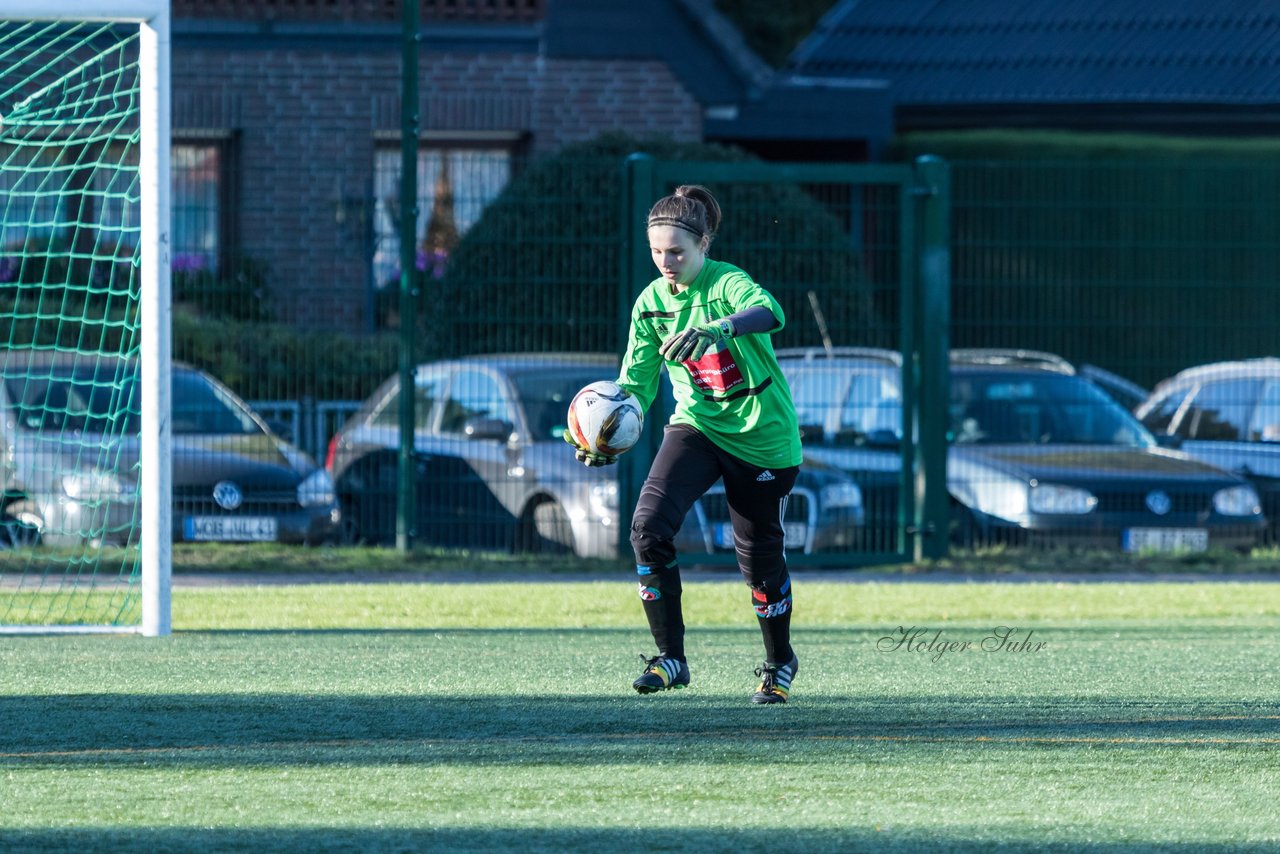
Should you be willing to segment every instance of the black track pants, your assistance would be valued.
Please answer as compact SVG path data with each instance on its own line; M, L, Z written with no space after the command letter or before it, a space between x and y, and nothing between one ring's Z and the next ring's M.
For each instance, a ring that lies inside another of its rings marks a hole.
M664 438L637 501L630 537L638 566L667 567L677 562L673 540L693 503L722 477L733 528L737 561L746 581L753 586L775 584L786 572L782 518L787 497L795 483L799 467L767 469L749 463L720 448L701 433L686 425L670 425L665 428Z

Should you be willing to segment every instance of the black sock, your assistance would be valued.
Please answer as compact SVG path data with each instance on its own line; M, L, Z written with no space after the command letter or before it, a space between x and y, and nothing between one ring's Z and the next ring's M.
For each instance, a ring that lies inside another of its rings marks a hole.
M779 616L759 619L763 638L767 663L779 665L787 664L793 657L794 653L790 644L789 636L790 612Z
M782 583L774 585L752 585L752 601L760 626L765 649L766 663L780 665L789 663L794 655L790 642L790 628L792 597L789 575L784 575Z
M664 567L636 566L640 577L639 592L651 632L660 654L681 661L685 661L684 642L684 626L682 616L681 599L682 589L678 565L674 563Z

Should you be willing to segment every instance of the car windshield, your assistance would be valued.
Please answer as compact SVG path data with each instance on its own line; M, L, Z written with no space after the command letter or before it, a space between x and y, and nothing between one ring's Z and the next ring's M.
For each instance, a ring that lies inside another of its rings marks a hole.
M140 399L137 374L131 370L115 371L108 365L79 369L56 367L49 369L7 373L3 379L7 398L19 424L30 430L76 432L113 435L129 435L140 433ZM199 373L175 369L172 376L172 430L174 434L243 434L261 432L256 422L223 392Z
M1076 444L1151 447L1156 443L1145 427L1097 387L1081 377L1053 373L961 370L952 372L948 440L956 444ZM817 365L797 370L789 377L804 440L826 444L884 444L901 439L901 401L896 370Z
M1076 376L1028 372L961 372L952 374L949 437L955 444L1074 444L1149 447L1156 444L1149 432L1111 398L1088 381Z
M261 429L251 415L243 409L224 391L204 376L193 371L175 371L173 375L172 410L172 427L174 435L193 434L258 434Z
M140 421L136 377L126 368L115 371L120 365L105 365L76 369L53 366L23 368L11 367L4 375L5 393L17 423L26 429L40 431L66 431L121 435L139 432Z
M560 440L567 423L567 410L575 394L589 383L604 379L611 379L612 369L603 365L599 368L575 369L568 373L564 368L554 369L521 371L510 376L528 420L530 433L536 441Z

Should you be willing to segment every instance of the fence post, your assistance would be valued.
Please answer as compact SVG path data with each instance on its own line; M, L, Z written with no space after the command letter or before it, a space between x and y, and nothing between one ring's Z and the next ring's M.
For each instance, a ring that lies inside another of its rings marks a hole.
M949 545L950 504L947 486L947 427L949 392L950 266L950 166L935 156L922 156L915 163L920 215L918 292L920 301L916 314L920 388L918 403L918 454L916 559L946 557Z
M418 54L419 28L419 3L406 1L403 5L402 30L401 132L401 179L399 191L400 223L399 233L400 275L399 311L400 317L399 374L400 379L397 519L396 524L396 548L402 553L412 548L415 515L414 500L415 400L413 336L416 324L417 277L416 273L417 171L419 120Z
M645 277L651 268L647 239L642 239L643 231L640 227L645 221L654 182L654 159L647 154L635 153L624 160L620 244L622 248L618 306L618 326L622 348L626 347L632 305L647 281ZM646 428L639 444L620 458L618 465L618 553L624 557L631 554L629 537L631 520L640 486L661 440L665 416L660 392L645 417Z

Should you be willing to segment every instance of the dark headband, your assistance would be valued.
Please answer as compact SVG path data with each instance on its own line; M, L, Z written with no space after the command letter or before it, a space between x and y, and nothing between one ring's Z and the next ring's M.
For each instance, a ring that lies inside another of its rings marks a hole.
M653 217L648 220L648 227L663 225L668 225L681 228L691 233L700 238L706 235L705 233L675 217L662 215Z

